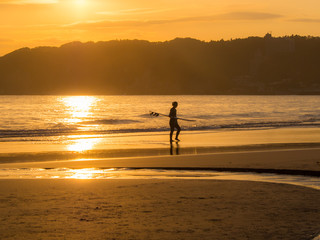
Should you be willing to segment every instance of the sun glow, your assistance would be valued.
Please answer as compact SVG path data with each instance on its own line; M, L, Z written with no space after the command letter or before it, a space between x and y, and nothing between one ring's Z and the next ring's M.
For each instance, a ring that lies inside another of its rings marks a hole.
M74 0L74 5L79 6L83 6L88 2L85 0Z

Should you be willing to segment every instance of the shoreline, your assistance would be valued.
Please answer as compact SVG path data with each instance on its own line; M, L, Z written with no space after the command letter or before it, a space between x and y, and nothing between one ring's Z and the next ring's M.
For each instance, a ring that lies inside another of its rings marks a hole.
M92 151L134 150L138 150L142 151L152 149L170 149L169 132L151 132L149 133L137 133L117 134L95 135L71 135L47 137L33 137L21 139L17 138L0 139L0 155L5 154L31 153L52 152L67 152L80 153ZM285 127L287 128L251 129L239 129L235 130L227 129L222 129L202 131L182 131L180 137L182 141L178 143L180 149L205 148L235 148L244 146L259 145L313 145L320 146L320 127Z
M256 174L262 173L267 174L288 175L304 176L315 177L320 177L320 171L306 170L281 169L277 169L257 168L213 168L215 167L209 168L196 168L170 167L163 168L161 167L155 167L149 168L143 167L145 168L128 168L131 170L166 170L187 171L203 171L222 172L243 173L258 173ZM100 168L103 169L105 168Z

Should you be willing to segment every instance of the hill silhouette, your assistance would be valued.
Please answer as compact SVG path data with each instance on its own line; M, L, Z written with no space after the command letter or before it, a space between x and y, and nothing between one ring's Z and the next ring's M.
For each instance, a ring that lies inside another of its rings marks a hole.
M251 37L244 39L205 42L189 38L179 38L164 42L151 42L139 40L127 40L100 42L73 42L57 47L22 48L0 58L0 94L113 94L320 94L320 38L295 36L275 38L268 34L264 37Z

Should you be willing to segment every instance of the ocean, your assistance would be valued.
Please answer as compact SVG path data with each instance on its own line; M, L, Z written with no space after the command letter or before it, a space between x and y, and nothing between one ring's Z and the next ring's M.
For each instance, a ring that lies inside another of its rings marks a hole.
M177 109L178 117L196 120L193 122L179 121L184 131L214 130L225 129L236 130L293 127L320 127L320 96L195 96L190 96L0 96L0 141L4 142L9 141L45 140L56 139L61 136L94 134L103 135L123 133L156 132L169 131L168 118L160 116L154 117L149 115L150 110L165 114L169 113L172 101L178 101L179 105Z

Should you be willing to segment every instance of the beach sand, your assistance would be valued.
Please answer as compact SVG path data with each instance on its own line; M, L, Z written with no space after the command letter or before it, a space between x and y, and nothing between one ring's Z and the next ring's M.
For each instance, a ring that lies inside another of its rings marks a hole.
M264 239L290 239L294 240L311 239L320 232L320 190L293 185L245 181L213 180L123 179L1 179L0 184L0 239L229 239ZM51 148L46 153L47 144L26 143L24 148L22 143L2 144L0 151L0 169L43 168L153 168L176 169L199 169L280 172L284 170L290 173L320 176L320 153L318 132L311 134L305 130L296 130L290 139L290 129L278 131L246 131L203 134L187 134L183 136L184 142L178 145L174 144L172 150L167 142L167 135L160 135L148 145L138 146L129 144L136 137L141 140L141 136L132 136L118 143L124 151L114 152L105 139L100 148L96 146L93 150L78 153L72 151L62 152L63 143ZM180 154L189 148L193 154ZM298 149L290 149L298 146L305 147ZM229 144L235 136L234 144ZM219 142L223 143L219 146L213 146ZM175 156L168 155L172 151ZM293 138L301 134L299 138Z
M0 239L257 239L311 239L320 228L320 191L312 189L290 185L239 181L196 180L61 180L0 180L0 206L1 212Z
M112 179L103 180L93 179L54 179L14 180L0 180L0 206L1 212L0 239L240 239L312 239L320 229L320 191L314 189L291 185L244 181L210 180ZM104 167L171 168L233 168L256 169L283 169L319 172L319 164L320 149L298 149L292 150L259 151L170 156L98 159L90 159L71 161L59 161L1 164L0 168L55 168L59 167L80 168Z

